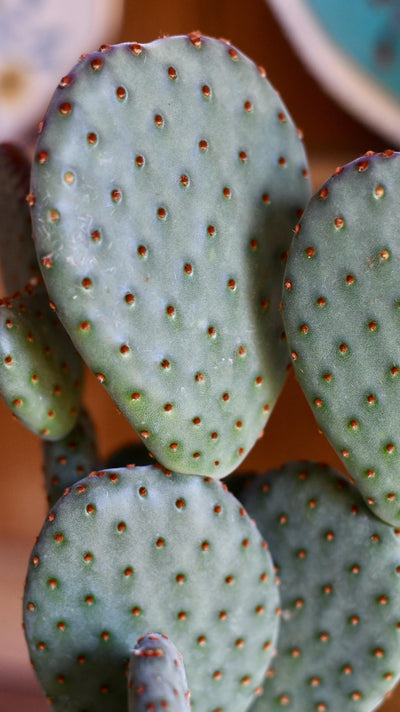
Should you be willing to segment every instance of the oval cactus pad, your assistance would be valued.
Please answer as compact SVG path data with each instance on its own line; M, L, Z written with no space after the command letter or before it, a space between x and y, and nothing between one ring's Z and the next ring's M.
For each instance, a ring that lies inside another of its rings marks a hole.
M223 477L236 468L258 437L282 387L288 362L279 308L283 264L297 217L310 195L305 154L298 133L280 99L256 65L228 43L198 35L164 38L146 45L128 44L114 45L84 58L62 81L53 98L37 145L32 178L34 233L46 283L63 321L79 351L159 462L177 472Z
M268 537L271 553L278 570L282 605L282 619L277 653L264 685L264 692L251 708L252 712L279 712L283 709L293 712L317 711L324 712L370 712L378 706L400 677L400 540L398 532L371 513L356 488L332 468L309 462L295 462L255 479L253 486L243 492L243 502L264 536Z
M49 306L47 294L42 285L37 291L29 289L22 294L17 292L12 299L0 300L0 393L6 403L22 423L40 437L50 440L62 439L73 429L78 417L82 393L83 371L83 363L57 317Z
M399 278L400 240L399 222L400 154L388 151L382 154L367 155L338 170L312 198L296 231L286 268L284 294L284 322L297 376L321 428L330 440L367 502L378 516L396 526L400 521L400 288Z
M155 630L172 639L183 656L193 708L202 712L228 708L234 712L243 712L257 694L274 650L279 618L279 598L271 559L261 535L240 504L221 483L210 478L181 476L151 466L131 469L125 468L104 471L81 480L52 508L31 556L24 599L24 622L31 658L40 681L55 710L110 712L124 712L127 708L126 667L139 637Z

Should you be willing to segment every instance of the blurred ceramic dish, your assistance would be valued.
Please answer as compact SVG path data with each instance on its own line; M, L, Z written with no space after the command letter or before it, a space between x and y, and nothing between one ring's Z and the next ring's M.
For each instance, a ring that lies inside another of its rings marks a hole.
M68 0L68 4L61 0L0 0L0 141L20 140L35 124L41 117L58 82L83 53L97 49L99 44L113 41L122 21L123 0Z
M400 144L400 0L266 0L281 22L289 38L309 70L327 91L340 103L366 124L392 141Z

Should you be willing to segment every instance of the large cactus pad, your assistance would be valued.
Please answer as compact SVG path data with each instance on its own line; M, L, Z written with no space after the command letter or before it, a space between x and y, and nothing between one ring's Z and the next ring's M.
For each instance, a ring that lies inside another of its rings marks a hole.
M160 463L174 471L223 477L238 465L258 437L275 402L285 378L287 359L279 308L283 264L297 217L310 194L304 148L284 105L255 64L228 43L194 35L165 38L146 45L126 44L111 46L85 57L62 81L53 98L37 146L32 178L34 232L47 286L73 342Z
M400 677L400 538L393 528L376 518L367 507L356 489L335 470L309 462L295 462L254 480L254 485L243 492L243 502L268 540L281 583L282 621L277 654L264 686L264 693L251 708L252 712L312 712L370 712L378 706Z
M330 440L373 511L388 522L398 525L400 520L400 287L399 279L400 237L399 223L400 154L389 151L382 154L367 155L338 170L312 198L302 218L291 248L285 276L284 303L284 321L298 379L310 403L319 424Z
M279 615L279 600L272 563L260 533L239 503L220 482L207 478L176 475L151 467L109 470L79 481L50 511L31 557L24 600L24 622L30 653L39 680L57 712L81 712L85 709L100 712L127 712L126 667L138 638L153 630L173 639L183 656L194 709L204 712L227 708L233 712L244 712L259 688L275 647Z

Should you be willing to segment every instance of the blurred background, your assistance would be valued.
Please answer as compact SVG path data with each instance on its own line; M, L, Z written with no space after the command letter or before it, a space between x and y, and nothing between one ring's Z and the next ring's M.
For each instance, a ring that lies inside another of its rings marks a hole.
M126 41L148 42L164 34L185 34L195 29L212 36L226 38L266 69L268 78L278 90L299 127L303 130L315 190L341 164L354 159L368 150L381 151L390 147L396 149L395 140L379 127L374 133L327 94L293 48L270 5L264 0L156 0L145 4L127 0L124 5L112 0L92 3L93 15L83 28L87 27L74 56L66 59L54 56L54 65L59 62L59 71L49 88L43 80L43 97L48 93L37 114L18 127L19 139L29 148L33 145L35 125L60 78L65 75L81 54L98 48L99 44ZM47 709L31 670L21 627L23 583L29 555L46 513L46 505L41 468L41 444L13 418L5 406L0 402L0 627L1 635L0 658L0 712L43 711ZM299 458L323 461L342 469L341 463L317 428L310 410L291 372L264 434L240 469L262 471ZM119 446L136 440L134 433L95 378L87 373L85 401L98 428L101 453L104 458ZM10 0L10 9L26 5L26 14L35 6L35 25L40 33L47 25L47 12L53 13L53 33L67 31L72 39L80 22L74 15L84 3L37 0L33 3ZM0 52L0 124L13 102L37 110L25 97L24 73L28 68L27 61L7 67L7 54L4 48ZM384 712L400 711L400 691L381 707ZM31 42L29 25L19 27L24 44ZM0 3L0 39L6 28L2 14L8 3ZM39 93L41 75L34 80Z

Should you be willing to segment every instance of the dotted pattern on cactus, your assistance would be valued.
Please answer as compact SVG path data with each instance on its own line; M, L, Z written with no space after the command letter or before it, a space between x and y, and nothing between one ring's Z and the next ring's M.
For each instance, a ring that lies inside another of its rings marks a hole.
M159 462L174 471L222 477L236 468L256 441L283 386L288 361L279 308L283 266L295 223L310 194L306 157L299 135L282 101L253 62L228 43L197 35L164 38L146 45L128 44L109 46L86 57L63 78L51 102L36 149L32 181L34 231L44 278L60 317L79 351Z
M126 666L138 638L153 630L171 638L183 655L193 707L202 712L228 708L233 712L244 712L260 688L275 648L279 617L279 597L271 558L260 533L241 505L220 482L209 478L182 476L150 466L141 468L108 470L80 481L51 509L31 555L24 598L24 623L30 655L39 680L55 711L81 712L85 709L107 712L127 709Z
M400 674L400 542L399 533L371 513L358 492L344 477L331 468L308 462L294 462L255 479L252 487L244 489L242 500L250 515L254 517L263 535L267 538L281 584L282 618L277 654L267 675L263 694L251 708L251 712L275 711L287 709L291 712L317 711L370 712L377 707L398 681Z
M51 440L62 439L73 429L78 417L82 391L83 365L81 360L57 317L49 306L47 293L42 287L37 290L29 289L22 294L17 292L12 299L0 300L0 393L6 403L22 423L41 438Z
M319 425L331 442L369 505L378 516L395 525L400 522L400 421L399 417L400 387L400 295L398 273L400 251L398 186L400 177L400 154L390 151L381 154L366 155L339 169L312 198L296 231L286 269L283 302L285 327L297 377L309 401Z
M190 692L188 688L183 658L172 641L165 635L150 633L139 640L131 654L128 677L128 712L135 712L163 712L168 709L172 712L190 712Z

